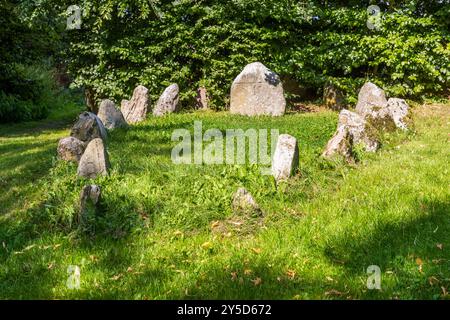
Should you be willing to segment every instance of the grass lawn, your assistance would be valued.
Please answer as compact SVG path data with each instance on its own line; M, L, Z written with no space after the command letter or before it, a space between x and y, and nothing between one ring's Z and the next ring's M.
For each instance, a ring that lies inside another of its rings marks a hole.
M210 112L176 114L161 118L152 118L127 130L123 129L110 132L108 146L112 168L110 176L95 180L102 188L102 213L82 229L75 223L80 190L87 182L76 178L76 166L56 160L57 139L69 135L69 129L80 109L58 110L50 119L39 122L0 126L0 299L11 299L291 299L449 299L450 283L450 164L450 104L434 104L414 107L415 131L409 134L397 133L385 136L383 148L375 154L364 154L360 163L352 166L320 160L320 153L336 128L337 113L327 111L299 114L288 114L279 118L250 118ZM186 128L192 131L195 120L201 120L204 129L258 128L277 129L298 138L300 153L300 172L290 181L276 187L271 177L261 175L258 166L208 165L176 165L171 162L171 149L178 143L170 141L173 129ZM242 185L253 194L265 213L263 218L235 217L231 209L232 194ZM367 270L372 264L381 267L381 290L367 290ZM68 268L72 264L80 267L80 289L67 288Z

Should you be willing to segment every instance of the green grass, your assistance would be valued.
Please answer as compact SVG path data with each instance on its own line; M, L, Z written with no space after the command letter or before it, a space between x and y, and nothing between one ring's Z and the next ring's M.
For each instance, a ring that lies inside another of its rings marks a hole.
M280 118L251 118L204 112L172 115L164 118L152 118L127 130L110 132L108 147L112 168L110 176L95 180L103 189L102 214L83 230L75 224L79 192L87 182L76 178L76 166L55 160L57 140L67 135L71 124L80 110L75 108L61 110L44 122L0 126L0 299L179 299L449 299L443 292L450 289L450 237L449 144L450 104L416 106L414 113L416 133L386 135L382 150L375 155L361 154L362 162L352 166L320 160L319 155L335 129L338 114L326 111L306 114L289 114ZM173 165L170 158L172 130L179 128L193 129L194 120L201 120L204 128L275 128L298 137L300 152L300 169L296 177L277 188L270 176L261 176L258 166L194 165ZM232 218L231 196L242 185L253 194L265 213L262 221L242 220L244 226L219 228ZM367 269L371 264L380 266L382 273L381 291L366 289ZM66 286L68 265L78 265L81 270L81 287L76 291Z

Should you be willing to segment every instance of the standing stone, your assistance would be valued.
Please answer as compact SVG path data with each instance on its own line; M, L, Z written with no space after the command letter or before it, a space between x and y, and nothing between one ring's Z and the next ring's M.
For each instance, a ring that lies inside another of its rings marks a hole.
M80 196L80 210L78 219L80 223L84 223L84 218L89 214L96 214L99 209L100 202L101 198L101 188L96 185L88 185L83 187Z
M78 163L83 153L85 148L85 144L80 140L74 137L66 137L59 140L57 151L59 159L67 161L77 162Z
M365 119L357 113L346 110L342 110L339 116L339 120L337 130L333 137L329 141L322 155L325 157L330 157L336 154L340 154L349 160L352 156L354 146L361 143L363 144L367 152L374 152L379 148L379 143L373 134L372 129Z
M380 88L371 82L367 82L361 89L358 96L358 101L355 109L357 113L365 117L369 115L375 116L378 111L383 108L386 107L387 103L385 92Z
M297 142L295 138L287 134L281 134L278 139L272 163L272 174L276 181L285 180L292 176L295 172L298 166L299 156L299 151Z
M85 145L84 145L83 141L77 139L73 137L66 137L59 140L57 152L58 152L58 158L65 161L69 161L78 162L83 154Z
M71 136L80 140L86 144L92 140L96 138L100 138L106 141L107 135L106 130L101 120L94 114L90 112L83 112L79 117L77 121L72 128L71 132Z
M390 98L387 103L386 107L379 111L378 117L382 117L387 116L394 122L396 127L404 130L408 129L407 125L406 120L409 114L409 106L405 100L396 98Z
M135 89L132 97L130 101L122 100L121 109L123 115L128 124L132 124L140 122L145 120L146 118L149 102L149 97L147 88L139 84Z
M176 84L172 84L164 90L157 103L153 112L153 116L162 116L166 114L175 112L176 111L179 99L179 86Z
M90 178L94 179L99 175L108 175L109 163L108 155L106 150L102 139L96 138L89 143L85 151L80 160L78 168L77 175L80 177Z
M344 96L342 92L332 84L329 84L324 87L324 94L323 98L325 106L330 109L337 111L339 111L343 109L344 105Z
M233 196L232 206L234 213L241 213L255 215L261 215L262 212L259 206L254 199L250 192L249 192L244 188L239 188Z
M238 114L252 116L263 115L279 116L285 114L286 102L283 87L279 76L259 62L248 64L241 73L237 76L232 85L231 90L230 112L233 114Z
M197 91L196 101L197 103L197 108L203 110L207 110L208 108L208 103L209 99L207 91L205 87L200 87Z
M120 110L116 108L115 103L110 100L106 99L101 102L97 116L98 116L103 123L106 128L111 130L116 128L127 127L127 124Z

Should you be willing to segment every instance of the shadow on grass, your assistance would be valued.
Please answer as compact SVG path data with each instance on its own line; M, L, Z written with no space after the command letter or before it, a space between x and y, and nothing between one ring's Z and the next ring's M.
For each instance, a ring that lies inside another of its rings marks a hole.
M449 238L450 230L450 199L442 200L424 200L416 199L416 219L399 223L388 223L377 226L375 230L363 238L359 237L352 237L350 233L341 232L330 241L334 246L324 248L324 255L334 264L342 265L349 276L367 278L366 269L372 265L380 266L382 273L391 270L400 280L395 287L399 288L415 287L414 291L409 289L411 295L416 298L428 298L432 297L431 291L435 294L440 292L439 286L432 288L427 279L434 277L439 280L441 285L450 286L450 256L446 251L450 244ZM424 261L423 271L418 271L417 261ZM439 249L438 244L442 244L444 249ZM372 293L367 293L370 297Z

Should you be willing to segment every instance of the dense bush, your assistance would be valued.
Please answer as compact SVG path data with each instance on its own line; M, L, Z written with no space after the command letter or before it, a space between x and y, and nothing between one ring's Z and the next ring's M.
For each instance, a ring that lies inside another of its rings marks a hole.
M60 37L58 33L57 23L43 15L39 17L35 15L28 15L26 9L29 8L25 4L30 2L25 2L10 0L0 0L0 24L2 28L0 35L0 122L16 121L38 119L45 117L52 106L55 83L51 70L55 59L55 54L59 51ZM49 58L51 54L53 58Z
M450 80L449 0L440 0L423 2L413 0L384 2L364 1L222 0L188 0L166 1L109 0L105 1L84 1L79 3L83 13L81 29L67 31L66 40L70 43L67 58L70 72L75 76L74 86L93 88L98 98L109 97L118 100L128 98L137 83L149 87L154 102L168 83L177 82L182 89L181 102L191 107L197 87L204 86L208 87L214 109L223 109L227 107L229 91L232 81L247 63L261 61L282 76L286 85L293 88L301 87L319 95L326 81L331 81L348 93L349 102L354 102L357 89L367 78L386 88L388 93L402 97L416 97L444 92ZM381 6L381 22L378 29L369 29L366 24L368 17L367 8L371 3ZM64 11L73 1L58 1L60 12Z

